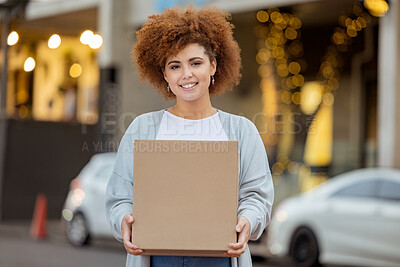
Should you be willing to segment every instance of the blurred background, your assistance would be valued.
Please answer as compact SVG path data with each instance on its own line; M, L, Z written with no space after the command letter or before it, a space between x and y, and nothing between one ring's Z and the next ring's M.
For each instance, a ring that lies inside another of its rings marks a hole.
M162 12L165 7L186 6L191 3L196 7L215 6L231 13L235 36L241 48L243 64L241 82L234 91L212 99L213 105L222 110L247 117L256 124L267 150L276 193L274 206L277 211L283 210L272 225L291 222L291 227L274 230L275 238L266 232L260 240L251 244L256 266L311 266L317 263L365 266L399 266L400 236L393 234L400 224L400 162L400 79L400 2L396 0L165 0L141 1L137 0L2 0L0 4L1 28L0 91L0 266L19 266L26 262L20 254L22 246L35 251L25 257L32 266L108 266L125 260L122 246L109 239L109 231L97 226L96 216L103 217L102 212L86 214L87 210L104 209L102 204L105 186L114 158L113 153L91 158L96 154L116 151L121 136L135 117L143 113L172 106L174 102L166 102L152 88L140 81L130 58L130 52L135 42L135 33L151 14ZM289 206L290 198L303 192L311 199L311 214L304 211L305 217L293 224ZM336 224L338 220L326 217L351 206L340 221L353 221L354 225ZM385 228L388 239L364 238ZM371 253L381 242L389 246L380 253ZM65 260L57 261L41 257L46 252ZM352 228L349 241L339 235ZM358 211L361 217L353 220L349 217ZM92 247L82 247L91 237ZM354 192L345 188L359 184ZM317 210L324 214L324 219L318 219ZM77 261L78 257L87 257L87 262ZM278 243L276 234L285 238ZM48 222L42 230L36 226ZM310 192L317 193L318 197L310 197ZM371 179L370 187L363 185ZM363 240L370 245L364 249ZM371 224L371 217L379 222ZM328 239L332 235L341 240ZM46 239L39 243L33 239Z

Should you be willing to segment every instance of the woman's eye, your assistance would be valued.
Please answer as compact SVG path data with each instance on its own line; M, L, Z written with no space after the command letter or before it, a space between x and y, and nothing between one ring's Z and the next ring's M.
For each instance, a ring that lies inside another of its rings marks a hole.
M176 65L174 65L169 68L172 70L174 70L180 67Z
M200 65L202 63L200 62L193 62L192 65L197 66L195 65Z

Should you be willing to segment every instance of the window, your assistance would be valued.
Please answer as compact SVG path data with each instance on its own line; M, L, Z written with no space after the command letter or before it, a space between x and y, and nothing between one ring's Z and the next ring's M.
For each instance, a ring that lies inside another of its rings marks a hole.
M399 183L386 180L381 183L380 189L378 194L379 198L385 199L388 200L400 201L400 183Z
M349 197L368 198L372 198L376 197L377 186L378 184L377 180L370 180L366 181L363 181L357 182L345 187L340 189L331 196L335 197Z

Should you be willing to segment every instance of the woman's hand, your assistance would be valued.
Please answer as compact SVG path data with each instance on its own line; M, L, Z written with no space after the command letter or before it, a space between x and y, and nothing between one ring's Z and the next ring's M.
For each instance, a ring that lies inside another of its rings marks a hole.
M132 214L126 214L123 219L121 225L121 230L123 239L123 243L126 250L129 254L135 255L139 255L143 254L144 250L140 249L135 245L131 242L132 230L132 225L134 221Z
M250 224L248 220L244 217L243 216L239 216L238 218L238 222L236 226L236 232L239 233L238 240L238 242L229 244L229 246L231 249L226 252L225 255L232 257L238 257L245 252L250 235Z

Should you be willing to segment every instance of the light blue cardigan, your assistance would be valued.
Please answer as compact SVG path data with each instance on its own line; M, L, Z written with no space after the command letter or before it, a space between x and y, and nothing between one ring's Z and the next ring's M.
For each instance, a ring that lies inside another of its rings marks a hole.
M239 191L238 216L244 216L250 223L251 227L250 240L258 239L269 222L274 196L274 190L265 147L254 124L244 117L231 114L218 110L223 128L229 139L238 141L239 157ZM128 128L121 141L113 173L107 187L106 198L106 212L113 234L117 240L122 242L121 227L122 220L125 215L132 212L133 174L133 145L135 139L155 139L165 110L165 109L159 111L147 113L136 117ZM126 267L150 267L150 256L134 256L128 253ZM252 266L250 252L247 246L246 252L238 258L232 258L232 267L247 267Z

